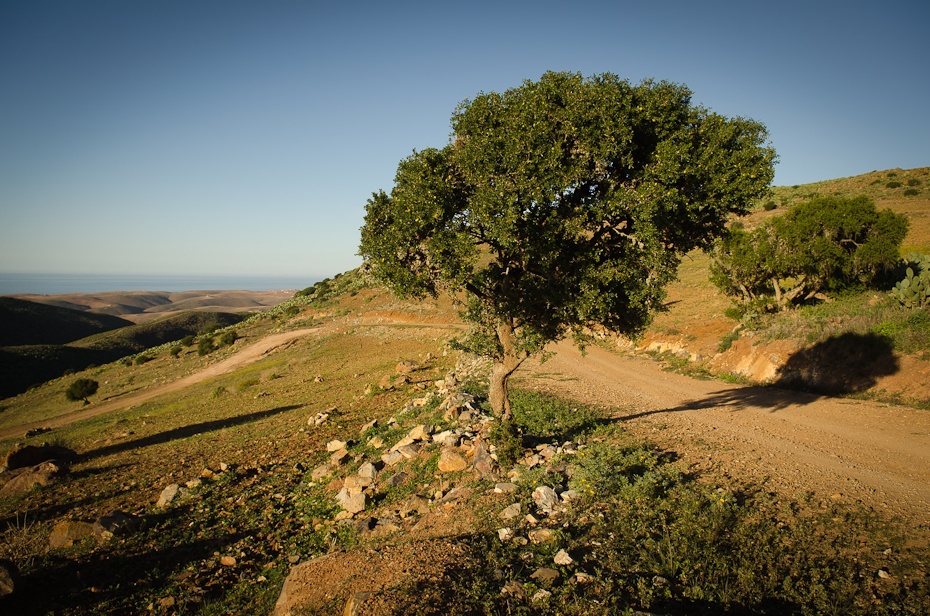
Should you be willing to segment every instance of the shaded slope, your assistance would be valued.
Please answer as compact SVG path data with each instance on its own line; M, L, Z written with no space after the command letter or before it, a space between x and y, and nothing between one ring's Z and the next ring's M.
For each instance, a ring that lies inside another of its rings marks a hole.
M73 309L17 299L12 297L0 297L0 346L8 346L46 344L63 344L101 333L133 325L130 321L109 315L93 314Z

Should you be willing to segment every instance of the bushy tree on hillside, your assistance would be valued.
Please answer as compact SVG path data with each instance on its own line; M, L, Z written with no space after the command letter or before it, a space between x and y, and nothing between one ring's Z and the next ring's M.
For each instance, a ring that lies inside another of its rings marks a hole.
M713 251L711 279L723 292L744 303L771 299L779 310L820 297L823 293L857 284L871 285L900 262L899 248L908 230L908 218L888 210L878 211L868 197L847 198L831 196L816 198L800 204L785 215L770 218L752 231L732 230L718 242Z
M89 403L88 398L96 393L99 387L99 383L95 380L84 378L79 378L71 383L65 393L66 398L71 401L83 401L85 405Z
M421 296L445 290L464 297L463 316L474 328L462 345L494 359L489 397L496 413L509 419L508 379L527 357L568 334L583 342L586 328L595 324L625 334L639 330L662 303L666 284L673 279L682 255L695 248L707 248L724 229L728 214L745 212L749 203L764 194L773 176L774 151L767 145L765 127L749 119L723 117L691 103L691 91L676 83L645 81L635 86L609 73L586 78L574 73L551 73L503 93L481 94L461 104L452 115L453 139L445 148L418 151L400 162L391 193L378 192L368 201L360 251L374 275L401 296Z

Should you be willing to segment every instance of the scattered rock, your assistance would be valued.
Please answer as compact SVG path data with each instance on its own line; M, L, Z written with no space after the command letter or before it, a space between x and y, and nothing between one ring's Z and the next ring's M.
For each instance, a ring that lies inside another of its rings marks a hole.
M176 606L176 601L174 597L165 597L158 601L159 606L163 608L170 608Z
M397 451L389 451L381 455L381 459L387 467L392 467L396 465L400 462L405 459L404 455Z
M888 579L892 576L891 575L887 570L883 569L879 569L877 572L877 576L882 579Z
M371 478L359 476L360 475L353 475L348 477L344 481L343 488L350 494L357 494L362 492L366 488L373 483Z
M433 430L432 426L428 426L422 424L415 427L408 433L408 437L416 441L421 441L430 440L430 435L432 434Z
M94 535L94 525L87 522L68 520L61 520L53 528L49 537L49 545L50 549L66 548L74 545L74 544Z
M576 491L572 490L566 490L559 495L563 502L570 502L578 499L579 495Z
M487 476L493 473L495 462L491 456L484 441L480 438L475 444L473 465L477 472L483 476Z
M395 370L399 374L406 375L411 373L419 369L420 367L419 363L411 360L405 360L400 362L396 365Z
M320 383L324 382L324 378L322 376L318 375L314 377L314 382L319 383Z
M450 448L443 448L440 453L438 464L438 468L440 472L447 473L463 471L467 468L468 463L464 456Z
M24 436L28 438L50 432L53 429L49 427L38 427L27 430Z
M365 517L357 520L355 524L356 529L359 534L364 534L373 530L376 526L378 521L372 517Z
M165 487L161 493L156 504L157 507L162 508L166 507L169 504L178 496L180 489L179 484L171 484Z
M327 451L331 453L346 449L349 442L336 439L327 443L326 447Z
M510 483L496 483L494 490L495 493L499 493L510 494L516 492L517 488L516 484Z
M408 479L408 474L402 471L391 476L387 481L388 486L392 487L396 487L401 485Z
M324 478L328 476L337 469L334 464L325 464L318 467L312 471L311 476L312 480L319 480Z
M560 549L553 559L553 562L558 565L565 566L570 565L574 563L574 561L565 549Z
M369 479L373 482L377 480L378 474L379 473L377 468L374 464L370 462L365 462L359 469L357 474L361 477Z
M320 412L314 416L309 418L307 422L307 426L317 426L321 425L327 421L330 415L328 413Z
M508 541L512 539L514 535L512 528L504 527L506 528L501 528L497 531L500 541L504 542Z
M553 513L555 508L559 504L560 499L557 493L549 486L538 486L533 493L533 499L540 511L549 514Z
M594 577L588 574L582 572L578 572L574 574L573 579L576 583L581 584L588 584L594 582Z
M348 463L350 461L351 457L346 449L341 449L332 454L330 458L331 463L337 466L341 466Z
M535 544L539 544L549 542L553 538L554 534L552 530L548 529L535 529L528 532L527 534L529 541Z
M509 520L520 516L521 512L521 507L520 503L513 503L502 511L500 515L501 519Z
M536 570L530 577L538 582L542 584L553 584L560 576L559 572L554 569L544 567Z
M535 603L540 603L548 601L551 596L551 592L544 589L539 589L532 597L532 601Z
M221 565L225 566L230 567L236 566L237 562L236 558L232 556L222 556L220 560Z
M514 597L521 600L525 599L525 593L522 584L515 580L509 580L504 586L501 591L501 595Z
M378 425L378 419L374 419L362 426L358 434L363 434L369 430L372 429Z
M380 449L385 446L384 440L380 437L374 437L368 440L367 445L375 449Z
M37 486L47 486L68 472L67 463L49 460L41 462L33 466L25 468L18 468L14 471L5 475L12 476L0 490L0 498L25 493Z
M654 588L663 588L669 585L669 581L665 577L656 575L652 579L652 583Z
M12 561L5 559L0 559L0 600L10 596L16 592L20 579L20 575L16 566Z
M363 492L355 494L350 494L344 487L337 496L337 499L345 511L353 515L364 511L368 503L368 496Z
M409 496L400 509L399 513L401 518L405 518L413 513L417 513L423 515L429 513L429 502L427 498L416 494Z

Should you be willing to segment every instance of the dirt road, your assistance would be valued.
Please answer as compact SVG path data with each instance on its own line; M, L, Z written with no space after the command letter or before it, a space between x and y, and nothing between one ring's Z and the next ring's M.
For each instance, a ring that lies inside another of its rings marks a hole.
M930 412L885 404L818 396L770 388L733 386L719 381L703 381L664 371L649 359L620 356L598 348L590 348L584 356L569 343L560 343L553 358L543 364L528 362L517 374L548 390L564 393L580 401L625 409L614 416L663 446L679 453L686 463L761 482L769 488L791 496L813 490L820 498L843 502L858 501L921 524L930 524Z
M30 429L42 427L55 428L112 411L137 405L162 395L174 392L215 377L226 374L260 359L270 353L281 348L295 340L320 330L322 328L309 328L269 335L250 345L246 346L231 356L204 369L174 381L91 405L79 411L31 424L12 427L0 431L0 439L21 435Z

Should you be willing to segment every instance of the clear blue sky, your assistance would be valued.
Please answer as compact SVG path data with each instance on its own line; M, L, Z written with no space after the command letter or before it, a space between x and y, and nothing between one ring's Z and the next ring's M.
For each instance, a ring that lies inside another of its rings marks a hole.
M873 170L930 166L930 4L925 1L681 2L506 1L430 2L165 1L83 1L0 0L0 272L243 274L327 276L358 266L357 243L366 200L376 189L390 189L398 161L413 150L447 143L451 113L457 104L481 91L500 91L552 70L618 74L635 82L650 77L684 83L694 91L694 101L722 114L748 116L766 124L780 159L774 183L788 185L855 175Z

